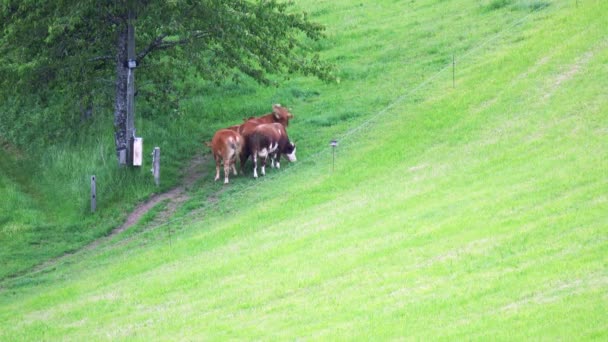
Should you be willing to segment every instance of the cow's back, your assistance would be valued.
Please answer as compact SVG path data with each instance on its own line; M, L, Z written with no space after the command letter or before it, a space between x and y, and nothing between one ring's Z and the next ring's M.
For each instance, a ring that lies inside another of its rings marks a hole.
M243 121L247 122L254 122L255 125L264 124L278 123L287 128L290 120L294 117L287 108L283 107L279 104L272 105L272 112L258 117L251 117ZM242 132L239 133L243 134Z
M243 143L243 139L241 135L237 132L233 130L229 129L222 129L217 131L213 137L211 144L212 149L213 153L223 157L232 157L236 152L236 154L240 153Z
M261 151L265 151L270 152L276 150L279 145L281 139L284 135L284 129L282 125L277 123L270 124L261 124L255 127L255 129L245 138L248 149L251 154L259 153Z

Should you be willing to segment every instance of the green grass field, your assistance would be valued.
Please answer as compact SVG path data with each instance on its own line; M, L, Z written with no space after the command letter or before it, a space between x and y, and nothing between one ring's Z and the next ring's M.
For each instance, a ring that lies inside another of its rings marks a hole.
M608 34L605 16L608 6L606 1L556 1L514 0L390 1L364 2L307 0L297 4L328 27L328 38L314 47L338 66L340 84L326 84L299 77L276 89L250 85L203 88L204 94L183 100L185 111L217 112L214 121L202 122L218 129L249 113L263 113L270 102L286 102L296 116L288 131L298 146L298 162L258 180L239 176L228 186L213 183L211 175L191 190L192 198L168 223L121 235L37 270L0 281L0 341L43 340L294 340L385 340L392 339L439 340L604 340L608 339L608 123ZM338 138L334 172L329 140ZM11 191L10 181L0 177L0 185ZM452 57L456 63L453 84ZM21 215L43 215L24 211Z

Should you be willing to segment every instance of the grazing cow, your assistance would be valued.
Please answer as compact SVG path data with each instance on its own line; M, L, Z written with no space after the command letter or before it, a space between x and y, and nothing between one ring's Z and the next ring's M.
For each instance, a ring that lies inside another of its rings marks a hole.
M296 147L289 139L283 125L276 123L270 124L261 124L255 127L252 133L245 138L246 142L246 146L252 156L254 165L253 172L254 178L258 178L257 169L257 161L258 157L262 157L262 164L261 171L262 175L265 175L265 167L268 156L274 154L276 155L285 154L290 162L296 162Z
M237 175L237 171L235 166L237 155L240 155L244 142L243 137L236 131L229 129L220 129L215 134L212 139L211 143L205 143L211 148L216 164L216 171L215 182L220 178L220 161L223 160L224 166L224 175L225 177L224 182L225 184L229 183L229 177L230 169L231 167L235 175Z
M250 150L247 145L247 139L254 131L256 127L264 123L255 118L249 118L251 119L246 119L244 123L240 125L238 129L238 133L244 138L244 142L243 147L240 154L240 163L241 173L245 174L245 170L244 170L246 162L250 155Z
M250 117L243 122L238 128L238 132L242 135L245 141L245 145L242 150L240 157L241 172L244 173L244 169L246 162L250 155L250 150L247 146L247 137L251 135L257 126L263 124L280 123L283 127L287 127L290 119L294 117L287 109L279 104L274 104L272 107L273 111L265 115L258 117Z

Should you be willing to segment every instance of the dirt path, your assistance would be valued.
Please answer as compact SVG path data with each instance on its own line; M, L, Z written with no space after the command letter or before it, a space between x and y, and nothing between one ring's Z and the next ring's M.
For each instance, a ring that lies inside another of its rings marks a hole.
M197 155L190 163L184 175L181 185L170 190L164 193L156 194L145 202L137 206L134 211L129 214L125 222L120 226L114 229L107 237L110 238L121 233L135 224L150 210L162 201L169 200L166 210L160 214L161 218L167 218L171 216L179 206L190 198L186 191L193 186L197 181L206 175L203 165L207 163L210 157L206 156Z
M190 198L188 191L196 182L207 175L205 164L209 162L210 158L209 155L197 155L191 161L184 174L182 181L180 185L164 193L155 194L145 202L138 205L127 217L124 223L111 231L108 235L95 240L73 252L64 254L60 256L50 259L22 273L3 279L4 280L18 278L25 275L30 275L47 269L65 259L82 252L94 249L102 243L120 234L139 222L142 217L158 204L163 201L167 200L169 201L165 210L159 214L155 220L159 225L168 220L179 207Z

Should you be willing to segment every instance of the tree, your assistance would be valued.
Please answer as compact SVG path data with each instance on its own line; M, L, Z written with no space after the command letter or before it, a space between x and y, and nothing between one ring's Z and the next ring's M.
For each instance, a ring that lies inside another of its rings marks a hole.
M117 151L127 144L125 131L128 69L127 50L129 13L136 13L136 44L135 58L139 66L145 66L152 55L169 57L193 68L206 79L219 82L228 78L238 79L244 74L263 84L270 84L269 74L290 74L297 73L316 76L324 80L332 80L332 67L302 45L303 38L315 40L322 38L323 27L310 21L305 13L294 13L289 10L291 4L270 0L247 1L243 0L147 0L117 1L69 0L61 1L3 0L0 9L0 86L4 89L13 89L38 97L37 101L44 101L50 89L60 89L74 99L82 109L86 109L93 94L103 80L114 79L114 120ZM144 72L158 72L147 67Z

